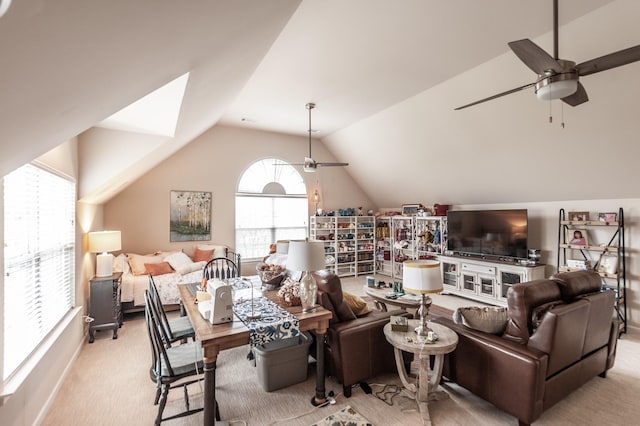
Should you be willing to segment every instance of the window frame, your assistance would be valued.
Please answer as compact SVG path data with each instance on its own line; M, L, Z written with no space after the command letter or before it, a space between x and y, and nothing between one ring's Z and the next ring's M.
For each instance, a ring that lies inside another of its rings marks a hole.
M244 231L251 230L258 232L262 230L268 230L270 233L270 239L273 244L279 239L277 235L279 231L288 230L299 230L304 234L303 238L308 235L309 218L308 195L307 187L302 174L294 167L288 163L276 158L267 158L254 161L243 173L240 177L237 190L235 197L236 217L235 230L236 235L235 240L236 250L243 255L243 260L250 261L260 261L268 252L268 243L265 247L265 254L258 256L250 256L242 252L241 246L239 243L239 233ZM239 198L257 198L275 200L281 199L304 200L305 211L301 226L276 226L273 218L275 211L272 206L272 214L271 227L246 227L240 228L238 223L239 213ZM255 186L265 188L269 184L274 182L281 184L286 191L287 187L292 188L296 185L284 184L279 178L283 176L288 177L295 176L300 179L299 183L304 189L305 193L283 194L273 194L261 192L251 192L246 190L240 191L245 174L250 173L255 173L255 168L260 166L264 167L265 164L273 164L275 168L280 167L289 168L282 171L282 173L275 173L273 178L267 175L265 175L260 185Z

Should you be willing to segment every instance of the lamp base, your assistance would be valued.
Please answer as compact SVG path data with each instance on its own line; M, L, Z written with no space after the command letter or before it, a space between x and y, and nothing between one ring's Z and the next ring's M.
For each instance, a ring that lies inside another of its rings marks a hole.
M96 256L96 277L110 277L113 273L113 255L105 252L100 254Z
M430 331L434 331L427 326L420 325L414 329L417 335L424 337L428 337Z
M415 332L420 336L427 337L430 331L432 331L428 326L428 310L432 303L432 299L424 293L422 293L421 305L418 312L420 315L420 325L415 328Z
M302 308L302 313L310 313L316 311L317 293L317 285L311 273L307 271L305 276L300 280L300 296Z

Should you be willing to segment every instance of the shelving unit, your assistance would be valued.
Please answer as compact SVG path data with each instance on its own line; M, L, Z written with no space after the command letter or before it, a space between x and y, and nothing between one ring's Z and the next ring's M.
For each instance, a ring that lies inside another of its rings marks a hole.
M442 254L446 250L447 244L447 216L430 216L426 217L416 216L414 219L415 227L416 249L416 255L418 259L427 259L434 258Z
M374 272L375 226L375 218L371 216L310 216L310 235L312 239L325 241L325 254L333 256L335 260L331 267L332 271L341 276L357 275Z
M392 277L395 279L402 279L403 267L404 260L412 260L416 259L416 244L415 235L414 216L391 216L392 232Z
M375 223L375 230L376 243L375 256L376 260L375 267L375 272L389 276L392 276L392 253L391 222L391 218L385 216L376 218Z
M624 212L620 207L615 221L605 217L600 220L589 220L589 216L583 220L571 220L571 211L568 218L564 209L560 209L559 214L558 241L558 254L557 263L559 272L563 272L588 268L596 270L602 278L602 290L616 291L616 311L620 326L618 330L620 334L627 332L626 272ZM578 244L572 243L571 238L575 231L587 232L586 244ZM578 263L574 261L585 262L584 266L576 267L570 267L569 263Z

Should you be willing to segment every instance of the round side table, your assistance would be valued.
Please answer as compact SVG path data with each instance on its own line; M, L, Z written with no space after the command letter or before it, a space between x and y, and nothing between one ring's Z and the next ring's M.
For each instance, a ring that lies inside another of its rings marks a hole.
M429 327L437 334L438 340L433 343L427 343L425 337L418 336L414 330L419 324L420 320L409 320L408 331L404 332L391 330L391 323L384 325L384 333L387 340L394 348L396 364L401 381L405 388L414 395L420 406L424 424L430 424L427 401L443 399L448 397L447 392L437 390L441 377L444 359L444 355L451 352L457 347L458 337L456 333L445 326L434 323L429 323ZM402 351L410 352L418 356L420 365L417 385L410 382L404 366ZM433 369L430 369L430 356L435 357Z

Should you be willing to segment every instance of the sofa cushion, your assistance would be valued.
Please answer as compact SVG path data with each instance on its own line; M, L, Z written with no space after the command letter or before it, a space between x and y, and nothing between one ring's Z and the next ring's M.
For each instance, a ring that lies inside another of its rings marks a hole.
M598 292L600 291L602 284L602 280L597 272L589 270L583 271L576 271L560 273L553 275L550 279L557 283L563 300L568 303L572 302L575 298L581 295Z
M474 306L472 307L460 307L455 310L453 314L453 319L456 324L461 324L472 329L492 334L503 334L508 320L508 313L507 308L501 307L480 307Z

